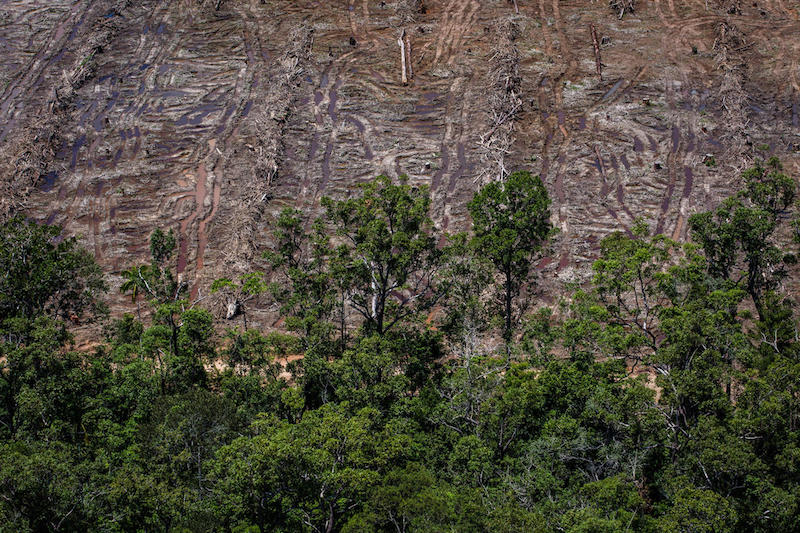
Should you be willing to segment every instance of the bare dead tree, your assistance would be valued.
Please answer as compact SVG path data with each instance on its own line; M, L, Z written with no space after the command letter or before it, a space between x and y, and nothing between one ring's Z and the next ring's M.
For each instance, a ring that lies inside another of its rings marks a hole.
M405 29L403 29L400 36L397 41L400 48L401 56L401 81L404 86L408 83L407 69L406 60L405 37L406 33Z
M596 28L594 24L590 24L590 29L593 45L595 57L596 65L596 71L598 75L600 80L602 81L602 65L601 58L600 45L597 34Z

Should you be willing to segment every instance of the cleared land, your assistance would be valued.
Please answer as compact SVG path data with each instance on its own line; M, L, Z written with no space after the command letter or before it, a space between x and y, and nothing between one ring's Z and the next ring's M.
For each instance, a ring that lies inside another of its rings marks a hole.
M147 258L147 236L156 227L175 227L180 237L179 270L199 298L207 293L210 279L245 271L265 244L271 219L283 206L292 205L316 215L321 195L346 196L356 184L379 174L408 174L414 183L431 185L436 223L448 231L465 228L466 203L480 184L506 170L529 169L542 175L554 200L554 221L561 230L550 257L539 265L547 298L557 295L564 282L584 280L601 238L613 230L627 230L641 216L660 232L684 240L688 214L710 207L736 187L735 177L757 157L780 156L791 175L800 175L800 7L789 1L740 2L709 0L636 2L634 12L612 9L603 1L517 0L489 0L189 1L9 1L0 2L0 159L6 210L24 209L33 218L62 225L82 238L112 275ZM402 83L400 37L403 31L409 83Z

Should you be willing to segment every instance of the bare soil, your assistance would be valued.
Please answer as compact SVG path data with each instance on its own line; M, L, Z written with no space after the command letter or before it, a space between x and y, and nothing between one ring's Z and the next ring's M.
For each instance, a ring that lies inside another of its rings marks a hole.
M792 175L800 175L800 5L792 1L656 0L636 3L622 14L602 0L517 0L519 14L508 0L277 0L174 1L4 0L0 2L0 158L5 214L21 211L38 220L60 224L83 240L117 283L119 271L147 259L147 236L156 227L175 228L180 240L178 269L198 299L206 296L212 279L246 271L266 244L271 221L284 206L295 206L316 217L321 196L345 197L360 183L379 174L408 175L413 183L431 186L435 221L449 232L467 228L466 203L480 184L520 168L541 174L554 200L553 221L561 231L539 269L544 298L554 299L568 282L584 282L603 236L615 230L629 231L636 217L645 218L654 230L684 240L688 215L713 206L737 186L738 173L755 159L778 155ZM398 37L406 30L412 77L403 85ZM271 325L271 312L254 313L254 324ZM117 310L130 307L120 297Z

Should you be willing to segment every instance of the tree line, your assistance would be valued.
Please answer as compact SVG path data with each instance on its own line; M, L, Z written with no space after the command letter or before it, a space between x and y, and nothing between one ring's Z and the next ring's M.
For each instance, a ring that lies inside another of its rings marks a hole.
M262 260L245 277L216 279L211 290L228 298L232 325L219 335L211 314L188 300L188 287L175 275L177 240L171 231L156 230L150 237L150 263L124 270L121 290L131 298L131 312L113 321L102 301L109 285L90 254L58 228L13 217L0 230L0 531L409 532L413 531L654 532L796 531L800 507L800 353L795 302L789 291L796 262L795 184L774 158L742 173L742 188L713 210L691 216L687 243L652 234L643 220L628 234L614 233L602 240L590 282L572 288L551 308L537 302L536 271L554 234L547 191L539 178L523 171L481 188L467 206L473 225L468 233L444 234L431 222L429 189L383 176L362 185L353 199L322 199L324 215L314 221L290 208L275 218ZM103 337L92 350L76 351L69 327L77 321L103 324ZM278 306L283 330L264 333L248 326L248 313L265 304Z

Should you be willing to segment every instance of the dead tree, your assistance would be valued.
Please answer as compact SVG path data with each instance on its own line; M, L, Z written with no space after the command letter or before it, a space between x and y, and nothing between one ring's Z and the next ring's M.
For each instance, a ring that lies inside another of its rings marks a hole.
M590 24L590 30L593 43L595 57L596 63L596 71L598 75L600 80L602 81L602 66L600 49L600 45L597 34L596 28L594 24Z
M408 82L406 53L405 40L406 32L404 28L397 42L400 47L401 55L401 80L403 85L407 85Z

